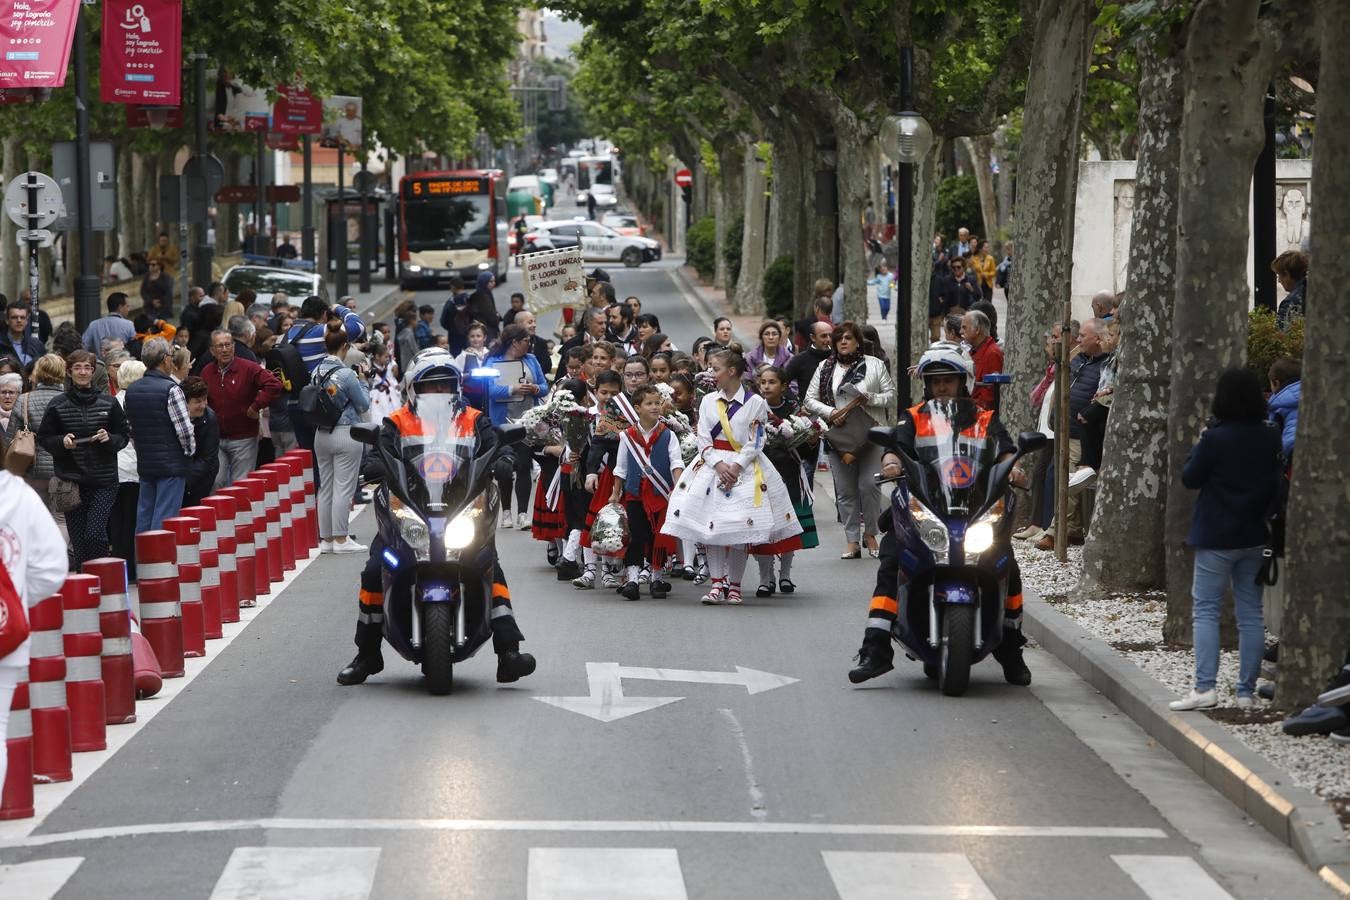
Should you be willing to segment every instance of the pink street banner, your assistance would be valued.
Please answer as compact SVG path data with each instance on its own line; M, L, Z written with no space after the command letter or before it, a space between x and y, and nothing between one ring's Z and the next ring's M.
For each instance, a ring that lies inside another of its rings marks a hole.
M182 9L181 0L104 0L103 9L100 98L103 102L153 106L179 106L181 101L181 39Z
M9 89L60 87L64 85L77 15L80 8L79 0L0 0L0 88Z
M318 134L322 131L324 110L322 99L311 92L301 87L282 85L277 88L278 97L273 107L272 116L272 131L277 134L284 135Z

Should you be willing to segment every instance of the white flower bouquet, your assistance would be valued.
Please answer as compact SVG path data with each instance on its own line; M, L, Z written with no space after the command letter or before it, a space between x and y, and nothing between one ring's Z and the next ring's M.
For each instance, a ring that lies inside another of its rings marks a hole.
M698 444L696 435L692 431L688 431L678 435L680 453L685 464L687 467L698 455Z
M804 444L816 442L823 433L824 429L820 421L814 417L799 413L782 419L772 419L766 430L765 449L779 451L792 450Z
M524 412L517 421L526 428L526 444L531 447L542 447L561 444L564 440L564 418L572 408L580 409L569 391L559 390L549 396L541 403Z
M598 555L609 557L623 556L628 540L628 527L626 514L622 506L616 503L611 503L602 508L597 515L590 531L591 547Z

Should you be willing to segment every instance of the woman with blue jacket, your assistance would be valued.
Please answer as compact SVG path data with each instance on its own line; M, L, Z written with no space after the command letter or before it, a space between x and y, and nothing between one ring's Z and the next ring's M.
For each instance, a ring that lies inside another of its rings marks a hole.
M1271 394L1268 405L1270 421L1278 427L1281 433L1282 453L1287 464L1292 458L1298 421L1298 410L1301 397L1301 361L1288 357L1280 357L1273 362L1268 372Z
M1256 579L1268 538L1266 522L1282 471L1280 433L1265 421L1266 407L1259 376L1246 368L1228 370L1220 377L1212 407L1213 417L1185 462L1181 480L1187 488L1200 490L1187 542L1194 548L1193 621L1196 667L1195 686L1187 696L1169 705L1179 711L1217 707L1216 683L1220 654L1220 613L1226 589L1232 586L1239 636L1239 675L1236 687L1238 708L1254 706L1254 693L1264 650L1262 588Z
M547 392L547 382L541 365L529 351L531 336L524 326L513 324L503 329L497 347L484 363L485 368L493 368L504 362L518 362L522 364L522 374L505 381L499 376L487 389L489 419L493 425L500 426L510 420L517 420L524 412L537 404L541 395ZM529 530L531 523L531 454L527 448L517 445L506 449L495 465L494 471L498 484L502 507L500 527L509 528L513 523L509 507L513 479L515 483L516 513L514 524L521 530Z
M367 548L349 536L350 500L356 494L363 453L363 446L352 437L349 427L361 421L370 407L370 394L356 373L343 362L348 349L349 338L341 320L334 318L327 322L325 337L325 355L315 367L310 381L327 391L342 412L337 424L329 430L321 426L316 429L314 451L318 468L318 514L320 551L340 554L366 552Z

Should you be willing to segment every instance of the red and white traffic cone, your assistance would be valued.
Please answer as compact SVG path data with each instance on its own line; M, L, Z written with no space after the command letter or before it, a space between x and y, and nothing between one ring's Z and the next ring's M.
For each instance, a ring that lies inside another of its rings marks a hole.
M6 738L7 767L4 782L0 787L0 820L10 820L34 816L32 719L29 704L28 681L17 684L11 703Z
M297 461L299 465L302 484L304 489L303 506L309 549L317 549L319 540L317 503L314 473L314 457L313 452L300 447L288 452L288 456Z
M293 571L296 567L298 556L295 545L294 523L292 516L291 485L291 468L286 462L273 462L263 466L262 470L271 472L275 480L277 516L277 525L279 533L279 545L281 563L283 571Z
M155 529L135 536L139 591L140 631L153 651L163 678L181 677L185 674L184 663L182 616L176 566L176 549L173 532Z
M62 589L63 621L62 631L66 668L65 680L67 704L70 711L71 749L75 752L88 752L106 749L106 709L102 679L102 636L99 615L101 596L99 578L86 574L69 575Z
M233 527L236 546L235 558L238 605L246 608L256 606L257 597L256 566L252 505L247 488L236 485L219 489L217 494L231 498L234 502Z
M58 593L41 601L28 609L31 634L29 673L29 698L33 731L33 769L35 782L45 783L71 780L71 723L65 688L66 664L62 631L63 616L62 597Z
M233 497L216 494L203 499L202 504L215 513L217 555L219 579L220 619L222 623L235 623L240 621L240 595L238 586L237 543L234 521L236 512L236 503Z
M182 515L166 518L163 522L163 528L174 534L183 632L183 652L185 657L202 657L206 655L205 634L205 615L201 592L202 569L200 559L200 545L201 525L196 518Z
M253 547L255 560L255 592L258 599L267 596L270 592L270 554L266 531L266 482L248 475L236 482L236 487L247 491L252 518Z
M204 506L195 506L180 509L180 516L191 517L199 523L199 554L201 570L200 590L202 603L204 636L206 640L223 638L221 617L218 544L216 533L217 524L214 509Z
M126 560L109 557L87 561L83 567L83 573L98 578L100 583L99 623L102 639L101 669L107 725L130 723L136 721L134 673L131 639L131 619L128 598Z
M284 566L282 556L280 519L279 478L275 472L261 467L248 475L249 479L263 482L263 506L262 533L265 537L266 553L266 567L269 584L281 582L284 578Z

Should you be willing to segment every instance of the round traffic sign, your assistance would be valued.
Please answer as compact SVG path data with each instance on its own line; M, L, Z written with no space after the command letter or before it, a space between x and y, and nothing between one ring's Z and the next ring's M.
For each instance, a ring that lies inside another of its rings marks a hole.
M214 195L224 184L225 169L219 158L212 154L205 154L199 156L195 155L188 159L183 169L183 176L190 180L204 180L206 185L205 194L209 196Z
M35 172L28 172L12 180L5 190L4 201L5 212L14 223L24 228L45 228L66 214L61 191L56 181L46 174ZM37 203L35 209L29 210L29 189L30 177L35 181L37 188ZM36 214L37 223L31 224L30 214Z
M676 185L683 188L692 186L692 174L689 169L685 168L677 171L674 176L674 181Z
M371 193L375 191L378 186L378 177L372 172L365 170L360 170L353 177L353 188L359 193Z

